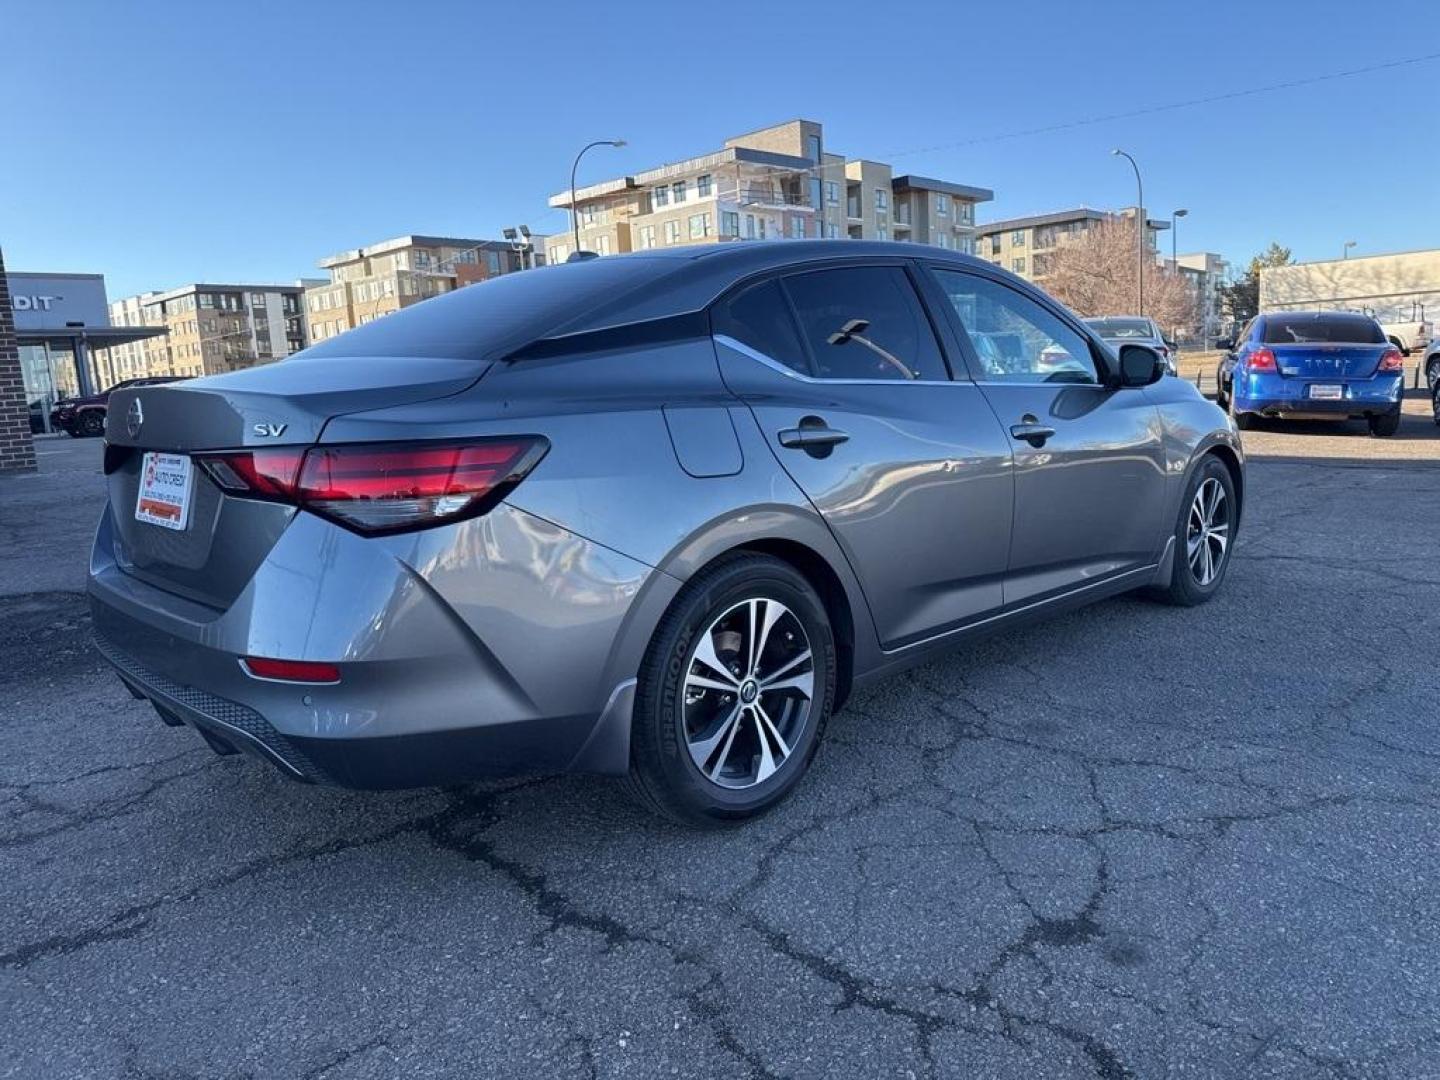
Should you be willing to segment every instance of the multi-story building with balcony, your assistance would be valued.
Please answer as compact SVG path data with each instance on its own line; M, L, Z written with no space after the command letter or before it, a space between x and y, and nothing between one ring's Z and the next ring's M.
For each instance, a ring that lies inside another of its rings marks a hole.
M1174 262L1174 267L1183 277L1195 295L1195 308L1198 334L1203 341L1218 335L1222 329L1222 290L1228 275L1229 263L1217 253L1199 252L1179 255Z
M826 152L822 126L815 121L797 120L731 138L718 151L578 188L573 197L580 249L603 255L675 245L783 238L857 238L912 240L958 250L973 250L975 204L994 198L989 189L910 175L893 176L890 165ZM546 261L563 262L576 249L572 231L547 238ZM572 210L570 191L550 196L551 208Z
M318 265L329 272L329 280L314 283L305 289L305 313L312 341L320 341L384 315L454 289L525 268L527 254L508 241L414 235L407 235L320 259Z
M111 302L109 308L112 326L165 327L167 335L111 347L100 360L110 381L133 377L167 375L190 377L217 374L277 361L304 348L307 342L301 303L303 285L192 283L175 289L145 293Z
M1058 246L1069 242L1100 222L1121 218L1133 218L1137 211L1132 207L1116 211L1080 207L1067 210L984 223L976 227L978 255L1028 280L1042 283L1049 269L1049 259ZM1171 227L1166 220L1148 219L1147 237L1151 250L1155 252L1158 232Z

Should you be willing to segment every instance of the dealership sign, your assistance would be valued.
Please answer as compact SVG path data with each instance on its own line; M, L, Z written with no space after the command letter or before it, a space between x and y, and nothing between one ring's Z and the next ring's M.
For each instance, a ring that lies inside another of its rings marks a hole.
M50 311L53 303L65 299L61 296L55 295L16 295L12 297L14 310L19 311Z

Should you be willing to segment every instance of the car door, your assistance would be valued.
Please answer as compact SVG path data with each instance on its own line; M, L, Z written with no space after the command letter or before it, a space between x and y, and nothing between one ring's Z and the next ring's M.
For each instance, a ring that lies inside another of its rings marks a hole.
M748 405L777 458L829 524L861 584L884 648L899 647L990 613L1002 604L1013 495L1009 442L973 381L951 379L941 342L957 347L948 326L941 336L918 296L906 261L813 268L746 284L711 309L721 373L728 387Z
M1163 540L1167 474L1161 418L1146 389L1118 389L1109 384L1105 353L1071 319L1040 296L982 272L931 263L930 272L947 299L976 381L1009 436L1015 464L1014 524L1004 593L1007 606L1034 602L1155 563Z

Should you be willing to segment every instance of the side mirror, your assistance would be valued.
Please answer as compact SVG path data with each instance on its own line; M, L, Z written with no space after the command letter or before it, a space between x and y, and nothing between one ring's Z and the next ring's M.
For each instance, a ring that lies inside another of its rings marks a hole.
M1119 352L1119 386L1124 387L1141 387L1151 385L1163 377L1167 370L1164 358L1156 351L1146 346L1137 344L1127 344L1122 346Z
M1215 349L1228 352L1233 351L1235 344L1234 339L1230 338L1220 338L1215 343Z

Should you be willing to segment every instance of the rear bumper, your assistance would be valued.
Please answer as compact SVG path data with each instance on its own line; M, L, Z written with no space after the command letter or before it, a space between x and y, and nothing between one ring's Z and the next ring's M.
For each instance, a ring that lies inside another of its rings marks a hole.
M1275 375L1251 374L1238 376L1235 383L1235 405L1238 411L1277 416L1303 416L1352 417L1386 414L1400 408L1403 395L1403 372L1378 376L1367 379L1308 379ZM1311 384L1343 385L1344 397L1340 399L1319 399L1309 397Z
M220 752L243 751L268 760L294 779L369 788L426 786L488 776L575 770L620 773L628 766L629 705L645 637L679 582L504 504L482 519L401 537L366 540L306 514L297 515L235 602L221 612L127 575L114 561L109 510L97 534L88 587L99 648L133 692L153 702L164 719L194 725ZM245 654L337 663L340 682L319 686L253 678L239 663Z

